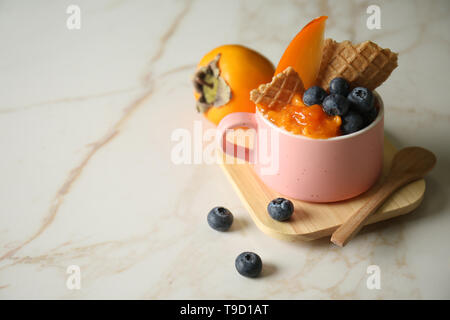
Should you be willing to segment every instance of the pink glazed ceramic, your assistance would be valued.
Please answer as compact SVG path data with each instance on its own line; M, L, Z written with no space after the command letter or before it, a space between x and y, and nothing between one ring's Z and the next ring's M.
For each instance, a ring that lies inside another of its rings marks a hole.
M384 133L384 105L378 94L374 93L378 101L379 111L378 115L374 122L364 129L352 134L325 139L314 139L299 135L292 134L274 125L259 112L253 113L233 113L227 116L219 123L217 136L223 151L230 155L239 157L251 162L256 173L267 186L283 195L296 199L313 202L333 202L352 198L368 190L377 180L381 174L383 163ZM249 149L235 145L227 141L226 136L227 130L239 127L247 127L256 130L255 148Z

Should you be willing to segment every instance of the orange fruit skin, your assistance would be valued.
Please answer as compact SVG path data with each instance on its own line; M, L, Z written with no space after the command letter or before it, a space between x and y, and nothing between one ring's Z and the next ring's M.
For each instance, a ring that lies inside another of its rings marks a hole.
M276 69L275 74L278 74L290 66L298 73L306 89L314 85L319 71L322 56L324 35L327 16L322 16L313 20L304 27L293 39L285 51Z
M197 67L205 66L215 58L220 52L221 56L218 63L220 71L220 75L226 82L230 86L232 95L231 100L225 105L218 107L211 107L203 115L216 125L227 115L234 112L255 112L255 105L250 99L250 91L256 88L261 84L271 82L275 69L273 65L269 60L259 53L246 47L239 45L224 45L214 49L208 53L202 58ZM195 92L195 98L199 99L199 94Z

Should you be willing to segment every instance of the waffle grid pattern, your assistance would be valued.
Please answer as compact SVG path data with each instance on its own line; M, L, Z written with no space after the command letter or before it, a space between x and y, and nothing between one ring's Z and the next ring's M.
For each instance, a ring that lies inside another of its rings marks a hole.
M277 108L289 104L294 95L298 93L303 93L304 87L302 82L297 72L292 67L288 67L282 72L275 76L271 83L262 85L251 91L250 96L251 100L256 104L262 105L269 108Z
M338 43L331 39L325 39L323 59L318 79L318 84L325 89L328 89L330 81L336 77L343 77L350 83L352 87L361 86L366 87L373 90L383 83L397 66L397 54L392 52L388 49L382 49L374 43L369 41L364 42L357 45L353 45L348 41Z

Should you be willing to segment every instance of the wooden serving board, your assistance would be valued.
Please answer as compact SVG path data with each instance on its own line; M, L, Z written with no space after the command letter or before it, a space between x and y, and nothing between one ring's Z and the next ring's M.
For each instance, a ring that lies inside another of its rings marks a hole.
M364 194L349 200L338 202L321 204L306 202L289 198L293 203L295 208L293 216L287 222L279 222L271 218L267 212L267 206L270 201L280 196L288 198L268 188L259 178L248 163L232 163L221 161L221 166L246 207L256 225L265 233L273 237L285 240L312 240L329 236L373 194L375 186ZM409 184L396 192L388 200L376 213L369 218L366 224L371 224L411 212L421 203L425 190L425 181L422 179ZM384 165L383 174L377 184L381 183L390 167L396 148L385 138L384 151ZM225 159L225 155L219 151L219 157Z

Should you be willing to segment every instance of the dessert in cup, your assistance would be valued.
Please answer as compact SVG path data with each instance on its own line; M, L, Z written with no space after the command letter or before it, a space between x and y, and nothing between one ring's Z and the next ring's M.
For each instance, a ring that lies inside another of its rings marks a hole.
M288 46L280 61L270 82L262 83L251 91L249 95L256 108L255 112L233 112L223 117L218 126L220 144L224 152L250 160L256 173L266 185L283 195L297 199L315 202L332 202L352 198L368 190L377 180L381 174L383 162L384 128L384 107L382 99L374 90L383 83L397 66L397 54L370 41L354 44L348 41L338 42L332 39L324 39L326 17L320 17L313 20L300 31ZM256 129L255 148L233 153L245 147L232 145L226 139L226 130L242 126ZM267 134L277 139L262 139Z

